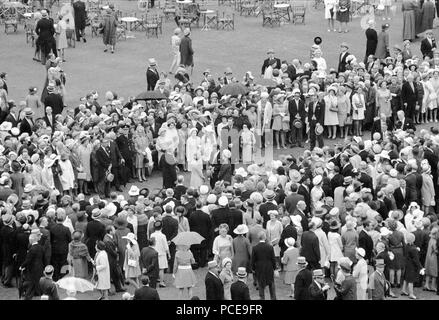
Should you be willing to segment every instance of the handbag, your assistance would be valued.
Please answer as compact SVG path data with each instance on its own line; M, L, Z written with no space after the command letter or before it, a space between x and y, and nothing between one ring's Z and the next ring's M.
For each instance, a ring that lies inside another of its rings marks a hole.
M128 257L128 266L133 267L137 267L137 261L134 259L129 259Z
M114 175L108 170L106 173L106 179L108 182L112 182L114 179Z
M86 173L84 172L78 172L77 177L78 180L85 180L86 178Z

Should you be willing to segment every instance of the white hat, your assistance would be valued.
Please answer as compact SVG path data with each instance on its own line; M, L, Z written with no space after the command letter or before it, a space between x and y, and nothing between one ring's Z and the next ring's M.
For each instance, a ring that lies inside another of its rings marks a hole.
M331 216L335 216L339 214L339 208L337 207L332 208L329 212L330 217Z
M365 253L366 254L364 249L360 247L361 248L356 248L355 251L357 254L363 258L365 257Z
M387 236L392 233L390 231L388 228L384 227L383 226L380 230L380 235L383 236Z
M292 237L288 237L290 238L286 238L284 241L285 245L289 248L289 247L293 247L295 243L295 239Z
M299 215L291 215L290 218L293 224L298 227L302 227L301 226L302 217Z
M234 233L238 235L245 234L249 232L249 230L246 224L241 224L237 226L233 231Z
M313 185L317 185L321 183L323 178L322 177L321 175L318 175L314 177L312 183L313 181Z
M127 240L134 244L137 244L137 240L135 234L130 232L131 233L129 233L125 236L121 237L124 239L128 239Z
M225 196L221 196L218 201L218 204L221 206L226 206L228 203L228 198Z
M236 168L235 175L239 175L243 177L243 178L247 177L248 174L246 170L242 167L241 167L237 169Z
M311 223L313 223L316 227L317 228L321 226L323 222L322 219L321 219L317 217L312 217L311 219Z
M223 156L227 158L231 158L231 154L230 150L226 149L224 149L222 153Z
M201 195L206 195L209 191L209 187L206 185L201 185L199 190Z
M138 196L140 192L140 190L137 186L133 185L132 185L128 193L131 196Z

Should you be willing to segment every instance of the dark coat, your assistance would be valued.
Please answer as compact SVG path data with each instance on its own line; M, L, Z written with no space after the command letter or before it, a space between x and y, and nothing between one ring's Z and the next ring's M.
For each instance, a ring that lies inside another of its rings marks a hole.
M86 244L91 257L94 257L96 253L95 244L96 246L96 241L100 240L101 241L103 240L106 233L105 230L105 225L99 221L95 220L91 220L87 225L85 233L85 244Z
M346 71L346 67L348 64L346 60L347 58L350 54L349 52L346 52L342 58L343 53L340 53L339 58L338 71L339 73L344 72Z
M271 202L266 202L259 206L259 211L263 219L263 227L266 228L266 225L270 218L268 214L269 211L274 210L278 210L278 206L275 204Z
M312 281L311 285L309 287L309 292L310 300L327 300L327 291L323 291L317 284L315 281Z
M193 57L194 51L192 47L192 41L190 37L189 36L185 36L181 39L180 46L180 51L181 59L180 63L186 66L193 66L194 64Z
M232 176L233 172L232 173L232 168L231 164L221 164L220 169L218 173L218 180L223 180L228 182L231 183Z
M292 126L293 122L296 118L296 115L299 114L300 118L300 119L304 124L306 118L305 103L302 99L300 99L298 104L295 100L296 99L291 99L288 104L288 109L290 116L290 127Z
M397 209L402 210L406 203L406 198L402 193L401 188L396 188L393 195L394 195L395 200L397 208Z
M101 181L105 178L106 174L107 171L112 161L110 155L110 154L105 151L103 146L101 146L96 152L96 157L98 164L98 180Z
M233 231L238 225L243 224L243 213L242 211L235 208L231 209L230 208L229 215L229 224L228 222L229 230L229 234L233 236L234 237L237 235L233 233Z
M308 219L306 215L302 212L296 209L293 213L293 215L298 215L302 218L301 220L301 224L303 231L304 232L309 230Z
M274 271L276 268L276 262L274 250L272 246L264 242L260 242L255 246L253 247L251 259L251 266L256 275L258 282L262 288L260 286L259 290L263 290L264 287L274 282Z
M41 277L39 281L39 285L42 295L47 295L49 298L49 300L59 300L59 297L56 283L51 279L47 278L43 276L44 277Z
M73 3L74 15L75 28L82 30L86 27L86 22L87 16L86 7L84 2L80 0L78 0Z
M20 133L24 133L24 132L29 134L29 136L31 136L33 132L34 124L33 122L25 118L25 119L22 120L19 127L20 131Z
M369 261L370 263L372 256L374 247L372 238L369 236L365 230L361 230L359 234L358 241L358 246L364 249L366 254L365 255L364 259Z
M64 108L64 104L62 96L59 94L53 93L49 93L43 102L45 106L45 107L50 106L52 107L52 114L54 118L57 114L61 114Z
M284 242L285 240L286 239L291 237L297 240L297 231L295 227L293 225L289 224L282 231L279 243L280 249L281 249L280 256L283 256L283 253L286 251L287 247Z
M285 207L288 213L291 214L296 210L296 206L299 201L305 201L305 199L303 195L297 193L293 193L288 196L285 199L284 204L285 202Z
M307 190L303 185L300 185L298 190L298 194L300 194L304 196L304 200L307 206L306 210L304 211L307 213L309 212L310 204L310 189Z
M120 163L123 158L121 154L117 144L113 141L111 141L110 146L110 153L112 168L114 168L119 167L121 163Z
M294 285L294 299L297 300L310 300L310 293L309 288L312 282L312 272L307 268L303 268L305 269L300 270L297 274Z
M353 167L349 162L348 164L344 166L341 170L341 174L345 177L350 176L354 177L353 168Z
M228 224L230 220L229 215L229 209L224 207L220 207L220 208L213 210L212 211L210 216L212 221L212 227L216 230L219 226L220 225L224 223Z
M408 282L409 283L413 283L417 281L419 277L419 271L420 271L422 267L419 258L419 252L416 246L412 245L406 245L404 252L405 263L405 267L404 280Z
M165 154L163 154L160 160L160 164L159 164L162 169L163 175L163 187L166 188L174 188L176 184L177 176L176 168L176 164L169 164L165 159Z
M372 28L368 28L365 32L366 38L367 39L366 46L366 60L369 55L374 55L375 53L378 41L378 34L376 30Z
M418 183L418 178L416 174L414 173L410 173L405 177L406 185L406 198L408 203L413 202L418 202L419 196L421 192L421 188ZM422 187L422 179L421 181L421 185Z
M157 83L160 77L157 69L149 66L146 72L147 84L147 89L148 91L152 91L155 90L156 83Z
M305 256L306 260L311 266L312 267L319 264L320 258L320 251L319 242L318 238L313 231L307 231L302 234L301 243L301 256Z
M140 263L142 268L147 269L142 273L147 275L150 279L158 279L159 277L158 253L154 248L150 247L146 247L142 249L140 256Z
M65 256L67 256L69 243L71 242L71 234L70 229L59 223L55 223L50 229L51 246L52 250L52 255L57 254L65 254Z
M224 300L224 291L223 284L219 277L213 275L212 273L208 272L206 275L205 280L206 296L206 300Z
M212 221L209 215L204 212L200 210L196 210L190 215L188 220L189 222L190 230L198 233L206 239L210 237L212 230Z
M176 219L169 215L164 215L162 219L162 232L170 242L173 238L177 236L178 232L178 222Z
M318 101L316 106L314 110L314 103L312 102L311 101L308 105L308 122L312 128L312 129L309 130L314 130L315 124L319 122L322 126L324 125L324 121L325 109L324 105L322 102ZM316 118L315 119L315 120L312 119Z
M417 87L415 83L413 83L414 88L414 92L409 83L409 82L405 81L402 86L401 93L402 104L407 103L407 108L415 108L415 105L418 100L418 91Z
M55 29L53 25L53 21L50 19L43 18L38 21L36 26L35 33L38 35L39 41L48 41L52 40L55 33Z
M16 127L17 126L19 122L18 117L14 117L12 113L9 113L6 117L4 121L7 122L8 122L12 123L12 127Z
M431 58L429 59L433 59L433 48L436 48L436 44L435 40L432 40L432 46L430 43L427 38L426 38L421 41L421 45L420 49L424 59L426 55L427 56Z
M144 286L135 290L133 300L160 300L159 294L158 294L157 290L148 286Z
M34 283L38 284L39 280L43 275L44 268L45 264L44 251L43 247L39 244L35 244L30 247L27 253L26 257L24 261L20 266L25 269L25 278L30 281Z
M245 283L241 281L237 281L232 284L230 289L231 295L231 299L234 300L251 300L250 298L249 289L246 283Z
M264 75L265 71L266 68L270 65L269 63L270 59L271 61L272 59L268 58L264 60L263 65L261 70L261 74ZM273 58L275 61L276 59L276 66L275 68L280 70L281 66L281 60L278 58Z

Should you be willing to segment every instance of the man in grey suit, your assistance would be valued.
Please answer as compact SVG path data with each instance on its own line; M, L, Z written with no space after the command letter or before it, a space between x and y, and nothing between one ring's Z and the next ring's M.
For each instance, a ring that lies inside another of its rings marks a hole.
M298 193L298 188L299 188L298 184L294 183L292 184L291 185L291 191L292 193L285 198L285 205L286 209L291 216L296 209L297 203L302 200L303 201L305 200L303 195L299 194Z

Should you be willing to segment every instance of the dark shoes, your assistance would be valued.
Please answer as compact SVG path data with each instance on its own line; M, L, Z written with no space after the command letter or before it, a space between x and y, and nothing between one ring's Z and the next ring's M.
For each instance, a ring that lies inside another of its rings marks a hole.
M83 38L83 42L86 43L87 42L85 38Z

